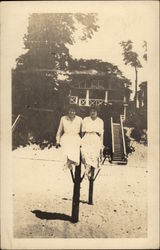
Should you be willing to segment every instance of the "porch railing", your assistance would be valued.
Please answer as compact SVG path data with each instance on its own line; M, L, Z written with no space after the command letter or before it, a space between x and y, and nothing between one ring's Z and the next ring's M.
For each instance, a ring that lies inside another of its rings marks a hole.
M125 121L125 115L120 115L120 119L123 121Z
M86 99L84 99L80 98L79 101L79 106L88 106L87 103Z
M111 103L124 103L124 101L120 99L121 100L115 99L108 99L108 102Z
M112 151L114 154L114 138L113 125L113 118L111 116L111 129L112 143Z
M103 99L88 99L88 100L84 98L78 98L78 96L70 96L70 104L78 104L80 106L88 106L95 105L97 106L102 104L106 101ZM123 100L112 100L114 99L110 100L109 98L108 103L123 103Z
M89 106L92 105L100 105L104 103L104 100L102 99L89 99Z
M104 100L102 99L90 99L88 100L80 98L79 101L79 106L87 106L96 105L100 105L104 103Z
M78 96L70 96L70 104L77 104L78 102Z
M120 117L120 121L122 134L123 147L124 155L126 156L127 155L126 152L126 147L124 133L123 124L123 120L121 115Z
M12 131L13 133L16 127L20 121L21 117L20 113L15 120L12 126Z

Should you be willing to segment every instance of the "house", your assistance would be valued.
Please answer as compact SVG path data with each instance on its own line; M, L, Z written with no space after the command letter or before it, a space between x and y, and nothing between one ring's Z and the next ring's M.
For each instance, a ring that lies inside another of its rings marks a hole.
M118 116L122 115L125 120L126 114L126 110L129 102L130 92L127 83L124 82L124 80L114 77L109 77L105 72L101 72L96 70L76 70L71 72L72 81L70 85L70 89L69 100L70 104L76 104L81 107L88 107L94 105L100 106L102 105L107 107L112 105L112 110L113 116Z

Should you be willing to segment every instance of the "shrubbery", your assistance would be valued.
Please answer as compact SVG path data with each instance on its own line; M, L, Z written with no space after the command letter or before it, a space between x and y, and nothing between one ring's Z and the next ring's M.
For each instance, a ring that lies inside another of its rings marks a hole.
M137 111L133 113L134 112L130 112L127 116L127 118L125 122L125 126L128 127L133 128L131 132L130 136L138 142L140 142L146 145L147 145L147 110L141 109L137 110Z
M58 124L60 119L61 113L60 111L56 110L51 113L51 112L40 111L36 110L22 108L24 109L20 111L23 116L22 116L21 120L13 133L12 140L13 149L14 149L21 145L24 146L31 143L35 143L39 145L42 149L46 146L53 145L55 142L55 137L57 129L59 124Z

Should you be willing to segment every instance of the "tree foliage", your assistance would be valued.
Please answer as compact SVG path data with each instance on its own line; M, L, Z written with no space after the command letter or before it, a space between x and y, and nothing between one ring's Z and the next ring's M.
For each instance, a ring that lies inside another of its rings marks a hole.
M143 58L147 63L147 42L145 41L143 41L143 45L142 46L144 50Z
M74 35L78 28L81 27L81 35L80 39L84 40L92 38L94 32L98 31L97 19L97 15L93 13L84 14L82 13L58 13L52 14L48 13L44 14L35 13L30 15L27 32L24 36L24 45L25 53L17 58L17 62L16 69L13 70L12 75L12 99L13 107L12 111L15 117L20 113L25 119L25 123L27 127L26 131L26 142L28 139L28 133L32 134L35 139L39 141L40 139L42 141L51 134L54 138L57 128L57 123L62 112L63 106L63 101L65 104L65 96L67 95L68 85L65 81L59 81L60 71L67 71L69 63L73 60L69 52L67 45L73 45L75 41ZM21 133L24 140L24 133L22 125L19 132L20 136L18 137L17 132L15 138L21 138ZM49 109L54 111L51 113L47 111ZM21 142L17 142L17 145L21 144ZM55 138L50 140L54 141Z
M123 60L125 64L125 65L129 65L135 69L135 94L134 98L135 106L135 111L137 107L137 95L138 77L138 68L142 68L142 65L139 59L139 57L137 53L133 51L133 42L130 40L126 41L119 42L121 46L123 50L122 56L123 54ZM142 59L147 60L147 44L145 40L143 45L145 52Z
M69 49L67 48L67 44L73 45L75 41L74 36L77 29L77 23L81 24L82 28L82 33L81 40L92 38L93 34L97 31L99 27L96 23L97 22L97 18L96 14L92 13L87 14L79 13L57 13L53 14L45 13L44 15L43 13L30 14L29 21L28 30L24 37L24 45L27 52L23 55L20 56L17 60L17 68L38 68L55 69L59 69L63 70L67 69L68 63L70 59Z
M124 78L123 74L122 73L118 68L116 65L114 65L111 63L96 59L82 59L82 58L78 60L77 59L73 60L70 65L70 69L75 70L85 70L94 69L99 71L108 73L109 74L114 74L118 77Z
M105 78L110 80L112 82L118 81L123 88L125 83L127 85L126 90L129 94L130 81L124 77L122 73L117 66L110 63L99 60L95 60L73 59L69 52L67 45L73 45L75 42L75 33L79 23L82 32L80 39L83 40L90 39L98 29L96 14L92 13L88 14L78 13L60 13L56 14L34 14L30 15L28 29L27 33L24 37L24 44L26 51L26 53L17 58L17 64L16 68L13 72L13 86L12 91L13 113L16 115L20 113L25 117L27 126L26 138L28 138L28 130L38 142L44 140L52 135L50 141L54 141L57 129L59 117L63 114L63 107L66 103L69 87L70 79L71 81L73 76L68 73L75 70L87 69L86 70L94 69L100 72L105 72ZM42 112L41 109L53 109L52 113L46 111ZM68 79L66 79L66 75L69 75Z
M123 50L123 60L125 64L125 65L129 65L135 68L141 68L142 66L137 53L133 51L133 42L130 40L126 41L127 42L123 41L119 44L122 46Z

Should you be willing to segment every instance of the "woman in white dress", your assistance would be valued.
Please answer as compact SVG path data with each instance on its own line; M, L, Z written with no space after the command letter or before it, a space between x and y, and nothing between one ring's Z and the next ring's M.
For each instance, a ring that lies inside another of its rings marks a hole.
M68 115L64 116L61 118L58 130L56 137L56 147L62 146L62 151L66 159L65 165L71 170L72 170L73 166L78 166L80 162L80 149L81 139L80 135L82 123L82 118L78 116L76 116L76 107L72 105L68 107Z
M82 123L82 135L84 135L82 139L81 145L82 161L86 169L86 175L90 176L91 171L91 167L95 168L99 168L102 160L103 144L104 124L103 120L98 117L97 114L97 108L95 107L91 107L90 112L90 116L85 118L84 119Z

